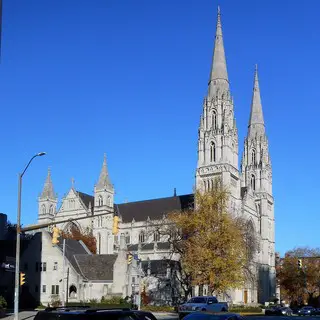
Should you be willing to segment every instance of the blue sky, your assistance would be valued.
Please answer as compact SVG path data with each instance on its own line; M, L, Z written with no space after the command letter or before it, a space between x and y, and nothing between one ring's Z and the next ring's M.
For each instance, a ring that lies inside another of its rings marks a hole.
M4 0L2 55L0 69L1 140L0 177L1 184L0 211L8 214L10 221L16 221L17 175L34 153L45 150L49 155L36 159L23 179L22 222L27 225L37 220L37 196L42 189L48 166L52 168L54 187L60 198L69 190L73 176L77 190L92 194L103 160L103 152L107 153L110 176L116 188L116 201L121 202L171 196L175 186L179 195L192 192L197 156L197 133L203 98L206 93L212 53L218 1L211 0L188 0L184 1L154 0L27 0ZM276 249L282 253L295 246L318 246L319 213L317 197L319 190L319 109L320 93L318 76L320 72L319 56L320 38L319 1L220 0L226 54L239 134L239 151L241 155L248 122L253 82L254 63L258 63L263 107L272 160L276 223Z

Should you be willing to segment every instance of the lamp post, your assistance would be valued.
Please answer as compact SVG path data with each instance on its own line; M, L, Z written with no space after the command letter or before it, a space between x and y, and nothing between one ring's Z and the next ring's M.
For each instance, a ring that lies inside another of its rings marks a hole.
M17 228L16 248L16 256L15 277L15 283L14 304L14 320L18 320L19 314L19 287L20 259L20 245L21 223L21 200L22 182L22 178L26 171L35 157L43 156L47 153L43 152L39 153L35 154L30 160L22 172L23 173L19 173L18 182L18 194L17 215L17 223L16 230Z

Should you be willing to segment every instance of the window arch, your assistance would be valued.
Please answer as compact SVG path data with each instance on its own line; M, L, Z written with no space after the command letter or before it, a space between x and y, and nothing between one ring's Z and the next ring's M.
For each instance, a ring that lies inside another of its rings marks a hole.
M103 206L103 199L101 195L99 195L98 200L98 206Z
M216 160L216 149L215 144L216 143L212 142L210 144L210 162L215 162Z
M41 208L41 210L42 214L46 214L46 208L44 204L43 204Z
M97 248L98 254L101 254L101 235L102 234L98 233L98 235L97 239L98 237L97 242Z
M54 209L53 205L51 205L49 211L50 215L53 215L54 213Z
M211 115L212 119L211 117L212 123L212 129L214 129L214 131L217 127L217 115L215 110L212 111L212 117Z
M155 231L157 232L154 232L153 239L154 237L154 242L160 242L160 235L159 231Z
M251 187L254 192L256 188L255 177L252 173L251 178Z
M139 235L139 241L140 243L144 243L145 241L145 232L143 231L141 231Z
M126 232L125 236L125 240L126 244L130 244L131 241L129 232Z
M253 165L256 163L256 152L254 148L251 153L251 161Z
M111 207L111 198L112 197L108 196L107 201L108 206Z

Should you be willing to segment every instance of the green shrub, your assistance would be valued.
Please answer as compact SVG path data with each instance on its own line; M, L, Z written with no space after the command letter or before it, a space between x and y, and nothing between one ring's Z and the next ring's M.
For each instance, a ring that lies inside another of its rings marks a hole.
M145 305L147 306L143 306L141 309L145 311L156 312L174 312L174 307L168 306L159 306Z
M0 309L5 309L7 307L7 303L4 297L2 296L0 296Z
M262 308L260 307L248 306L240 305L238 306L233 306L229 308L229 312L240 313L240 312L243 313L249 312L260 313L262 312Z
M130 308L131 306L131 304L127 303L117 303L112 299L104 299L106 300L100 299L104 302L91 302L93 301L86 302L72 303L68 303L67 306L86 306L94 308L107 308L105 309L112 308ZM113 304L112 302L113 300Z

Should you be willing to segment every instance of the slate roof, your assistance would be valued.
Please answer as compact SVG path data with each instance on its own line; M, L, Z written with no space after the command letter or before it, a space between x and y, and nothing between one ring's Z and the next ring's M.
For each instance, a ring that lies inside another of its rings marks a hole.
M133 218L136 221L146 221L148 217L152 220L161 219L163 215L176 210L184 210L189 208L193 208L194 202L194 194L188 194L186 195L176 196L135 202L126 203L115 205L115 210L122 218L122 222L132 222Z
M78 194L81 199L87 208L89 208L89 203L91 202L92 209L94 206L94 196L78 191L77 192Z
M161 250L165 250L170 249L170 243L168 242L161 242L157 243L157 248Z
M179 268L179 262L177 261L163 259L161 260L155 260L145 261L141 261L141 265L142 269L146 274L150 264L151 274L151 275L156 276L162 276L166 275L167 271L168 263L170 267L170 268L178 270Z
M67 259L72 265L77 272L80 273L80 270L78 265L75 259L75 255L79 254L90 255L79 241L71 239L66 239L65 251L65 255ZM62 251L63 249L63 242L61 241L58 245L61 249Z
M130 244L132 245L128 245L127 248L128 251L138 251L138 244Z
M82 275L89 280L113 280L113 268L117 255L111 254L100 255L76 254L74 257L77 263Z

